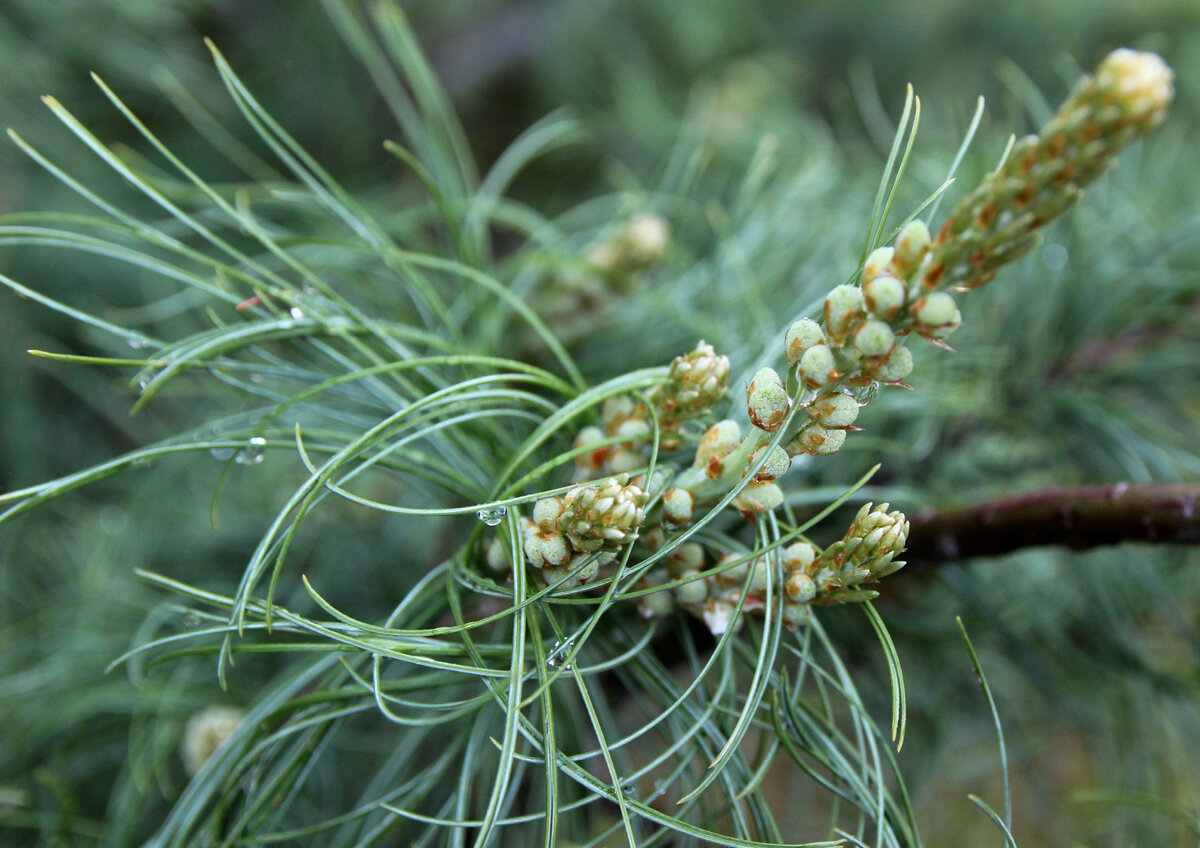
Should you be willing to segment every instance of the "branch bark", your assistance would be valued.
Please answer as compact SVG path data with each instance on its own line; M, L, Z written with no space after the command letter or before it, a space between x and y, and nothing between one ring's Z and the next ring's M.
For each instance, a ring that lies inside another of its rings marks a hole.
M1079 550L1131 541L1183 544L1200 543L1200 484L1159 484L1137 485L1119 483L1108 486L1048 489L952 510L926 510L910 517L910 532L904 558L908 563L907 571L942 562L975 557L997 556L1026 547L1060 545Z

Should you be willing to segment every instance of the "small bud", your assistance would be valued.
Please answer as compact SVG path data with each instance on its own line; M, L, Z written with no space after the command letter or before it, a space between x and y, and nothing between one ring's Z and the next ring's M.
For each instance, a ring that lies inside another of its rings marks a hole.
M648 550L653 552L659 549L665 540L665 533L661 525L647 529L643 529L638 538L639 543Z
M864 287L869 282L889 271L894 255L894 248L885 246L876 249L869 254L863 268L862 275L862 280Z
M511 567L509 557L509 548L507 540L496 536L488 545L485 551L486 564L491 571L498 573L504 573L509 571Z
M851 426L858 416L860 408L856 397L844 392L830 392L817 397L807 409L810 416L819 424L826 428L845 428Z
M1173 72L1157 54L1128 49L1118 49L1109 54L1101 63L1096 72L1096 85L1104 92L1144 131L1160 124L1173 98Z
M613 435L629 441L641 440L650 434L651 430L650 426L646 421L635 418L630 418L620 423Z
M828 455L838 452L846 439L846 431L842 429L827 429L814 422L810 422L803 427L789 444L787 450L793 455L800 453L807 453L811 455Z
M606 457L610 450L610 447L599 447L595 449L579 454L574 461L581 472L596 472L603 466ZM574 442L574 447L578 449L587 447L603 440L605 435L599 427L589 426L580 430Z
M244 712L238 708L225 706L209 706L192 715L189 719L185 728L180 752L185 768L189 775L195 775L205 763L233 734L245 716Z
M864 316L865 310L865 302L862 291L853 285L843 284L834 288L826 298L824 310L825 323L830 337L840 343L850 335Z
M784 499L783 491L773 482L756 483L752 482L745 487L733 501L733 505L745 514L753 514L766 512L774 509L781 505Z
M791 406L791 400L777 372L770 368L762 368L757 372L747 388L748 411L751 422L755 427L770 432L776 430L782 423Z
M677 577L686 572L696 572L703 568L705 560L704 548L699 544L694 542L685 542L674 550L671 554L667 556L665 564L669 574L673 577Z
M672 592L664 590L641 596L638 600L638 609L643 618L652 618L664 616L671 613L675 608L675 599Z
M894 344L894 334L890 326L882 321L875 319L869 319L860 325L854 336L855 347L865 356L886 356Z
M714 575L717 584L727 589L744 585L749 572L749 562L744 560L724 570L720 570L729 562L742 559L741 555L731 552L726 552L719 557L714 567L717 571Z
M818 559L818 552L811 544L804 542L796 542L782 550L782 562L786 572L805 571Z
M807 318L803 318L792 324L785 335L785 353L790 366L795 366L806 351L810 348L825 343L825 335L823 330L817 322Z
M887 275L880 275L863 284L862 291L867 309L875 316L885 321L891 321L898 315L906 300L906 287L900 280L893 276Z
M807 385L814 388L829 385L836 381L838 374L833 354L828 345L820 344L809 349L804 353L799 362L799 369Z
M875 377L884 383L895 383L901 381L910 374L913 369L913 359L911 351L902 345L895 345L887 359L878 365L874 372Z
M695 497L688 489L672 488L665 493L662 500L663 512L663 518L667 523L677 527L685 525L692 522L695 504Z
M534 567L543 569L561 567L566 565L572 557L571 547L563 536L556 533L538 533L525 536L524 549L527 562Z
M806 603L801 604L785 603L783 607L783 619L785 626L792 630L808 624L812 621L813 615L812 609L810 605Z
M665 256L670 236L670 226L665 219L655 213L640 213L627 223L618 238L617 244L624 264L632 270L641 270L657 264Z
M895 256L893 263L898 272L907 277L911 276L929 250L931 241L931 236L928 228L925 223L919 220L914 220L905 226L898 235L895 242Z
M682 606L695 606L703 603L708 598L709 590L708 581L703 578L691 580L676 586L674 590L675 598ZM695 578L699 572L688 571L679 575L680 579Z
M645 465L645 457L641 451L634 449L617 448L610 453L607 460L607 469L614 474L628 473Z
M709 479L718 477L723 471L721 460L735 449L741 441L740 426L733 420L723 420L709 427L701 437L693 464L696 469L706 469Z
M794 603L806 603L815 597L817 588L813 579L801 571L795 571L788 575L784 583L784 591L788 600Z
M961 316L952 296L946 292L937 291L919 298L913 305L911 311L917 322L917 333L934 338L944 338L961 324Z
M776 446L770 450L765 462L754 477L755 482L766 482L782 476L790 468L791 460L787 453L783 448ZM747 464L747 468L753 468L763 456L769 445L760 445L751 455Z
M552 530L555 522L561 513L563 508L562 498L551 497L536 501L532 513L532 521L544 530Z

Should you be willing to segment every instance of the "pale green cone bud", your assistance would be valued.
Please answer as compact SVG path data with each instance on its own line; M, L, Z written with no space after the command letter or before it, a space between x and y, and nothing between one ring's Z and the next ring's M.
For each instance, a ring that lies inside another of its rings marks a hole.
M868 256L863 269L861 278L864 288L868 282L890 272L895 251L893 247L885 246L873 250Z
M524 551L527 562L534 567L540 569L562 567L567 565L572 557L573 553L567 539L556 533L538 533L527 535L524 540Z
M754 560L751 566L749 579L746 589L747 595L761 597L765 594L769 577L767 561L764 558L760 557Z
M877 319L870 319L863 322L854 334L854 343L858 351L865 356L872 357L886 356L891 350L895 340L894 334L889 324Z
M795 571L788 575L784 583L784 591L787 599L793 603L807 603L815 597L817 590L816 584L811 577L801 571Z
M638 539L639 543L649 551L653 552L658 550L665 541L665 532L661 525L647 529L643 529L639 534Z
M707 477L711 479L719 477L723 470L722 460L736 448L741 442L740 426L734 420L723 420L709 427L701 437L692 466L697 469L705 469Z
M931 243L931 234L926 224L919 220L914 220L905 226L898 235L895 241L895 254L893 265L898 273L908 279L918 267L929 251Z
M783 549L781 553L783 567L786 572L802 571L807 573L810 566L817 562L819 553L811 544L804 542L797 542Z
M749 572L750 563L746 561L740 562L728 568L721 570L725 565L732 561L742 559L739 554L728 552L718 557L713 569L717 571L712 577L720 587L727 589L744 585Z
M695 507L695 497L689 490L677 488L671 488L664 495L662 500L663 514L663 520L669 524L676 527L684 526L692 521Z
M616 448L608 455L606 469L612 473L617 474L629 473L645 465L645 456L641 450L634 449Z
M919 298L911 307L911 312L916 323L914 329L923 336L934 338L945 338L961 324L961 315L952 296L946 292L938 291Z
M575 458L576 466L583 472L594 472L602 468L610 450L608 446L596 448L580 454ZM580 430L574 442L574 448L585 448L599 442L605 438L604 430L594 426L587 426Z
M812 607L807 603L799 604L789 603L785 603L783 607L783 620L784 624L789 630L793 630L811 623L813 616Z
M655 213L640 213L628 222L622 230L616 242L622 264L629 270L642 270L656 264L662 260L666 253L670 237L670 226L665 219Z
M789 365L795 366L808 349L825 343L825 332L817 322L807 318L803 318L792 324L785 335L785 352Z
M862 291L853 285L843 284L834 288L826 298L824 309L825 324L829 335L834 341L840 344L850 335L864 317L866 307Z
M1128 119L1144 132L1161 123L1173 98L1173 72L1157 54L1122 48L1112 52L1102 61L1096 72L1095 83L1102 96L1118 107Z
M830 385L836 381L839 374L833 353L827 345L821 344L806 350L799 362L799 371L808 387L815 388Z
M553 530L554 525L563 509L563 500L555 496L537 501L534 506L532 513L532 520L543 530L548 531Z
M814 455L827 455L837 453L843 445L846 438L846 429L828 429L814 422L808 422L787 445L788 452L792 455L803 453Z
M609 433L613 432L624 420L636 415L638 408L638 402L625 394L606 398L602 407L601 416Z
M511 569L508 540L496 536L488 545L485 551L485 560L488 567L492 572L499 573L507 572Z
M703 578L698 579L692 579L675 587L674 591L675 599L681 606L696 606L704 603L709 594L709 581ZM680 579L696 578L699 572L687 571L679 575Z
M665 563L668 573L673 577L677 577L686 572L696 572L703 568L705 561L705 555L703 547L699 544L694 542L685 542L667 556Z
M782 447L771 448L764 464L754 476L755 482L766 482L780 477L790 469L791 459ZM768 445L761 445L752 452L747 464L747 469L753 468L768 449Z
M746 514L755 514L770 511L781 505L784 499L783 491L773 482L756 483L751 481L741 491L733 501L733 505L742 512Z
M185 769L189 775L194 776L209 758L228 741L246 715L241 709L229 706L209 706L197 712L190 717L185 727L180 752Z
M729 362L727 357L717 355L711 345L701 341L694 350L673 360L668 373L668 383L661 387L656 399L666 419L685 420L704 415L724 396L728 388Z
M862 289L865 304L870 313L884 321L892 321L899 313L906 301L907 295L907 289L903 282L894 276L888 275L880 275L864 283Z
M629 441L639 441L648 437L651 432L651 427L646 421L635 418L631 418L622 422L617 426L613 435Z
M587 563L576 573L572 573L579 564L570 562L558 567L547 567L541 570L540 577L547 586L556 585L556 591L566 591L587 583L594 579L599 569L599 563L592 561Z
M567 537L575 551L590 552L601 550L616 550L633 540L637 530L645 518L643 506L647 497L640 487L626 484L627 476L622 475L608 479L597 485L575 487L563 497L563 509L556 522L557 529Z
M856 397L845 392L835 391L819 395L807 408L808 413L817 423L826 428L843 428L850 427L857 418L860 408Z
M776 430L781 425L791 406L791 400L787 393L783 382L775 370L768 367L760 369L752 379L747 389L748 413L752 424L759 429L770 432Z
M899 383L912 372L914 364L911 350L901 345L895 345L886 359L877 363L872 370L875 377L883 383Z
M638 609L643 618L647 619L669 615L675 608L675 600L673 592L663 590L641 596L638 600ZM638 588L645 588L640 582Z

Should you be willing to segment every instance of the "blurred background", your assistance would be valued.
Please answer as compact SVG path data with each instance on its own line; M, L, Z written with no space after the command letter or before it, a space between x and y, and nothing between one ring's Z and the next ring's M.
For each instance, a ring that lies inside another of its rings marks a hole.
M1010 134L1035 130L1084 71L1118 45L1159 51L1176 70L1177 104L1160 134L1127 154L1020 264L965 301L956 355L920 350L914 392L885 392L859 422L867 429L836 459L805 467L793 487L843 486L877 461L884 467L872 485L907 513L1066 484L1200 480L1200 135L1200 6L1192 0L932 2L748 3L743 0L444 0L404 5L463 122L482 170L539 117L567 109L582 125L582 141L544 157L514 185L512 196L545 214L595 224L630 206L653 208L673 225L669 257L622 303L571 340L590 379L666 361L704 336L749 371L795 315L852 272L908 82L922 99L921 130L897 210L910 210L940 184L982 94L987 113L959 175L967 187L997 161ZM1079 554L1048 548L894 576L879 609L895 635L910 687L912 729L902 755L927 845L977 844L1000 836L966 795L1001 803L995 732L954 623L962 615L996 693L1013 775L1015 834L1021 846L1195 845L1200 764L1200 552L1186 547L1127 545ZM122 845L145 837L186 781L174 751L187 716L202 704L250 698L252 680L220 694L210 663L102 672L169 608L132 574L139 567L220 589L234 583L277 500L267 482L279 469L237 470L214 531L206 509L223 464L173 462L127 472L0 526L0 840L7 844ZM0 117L50 159L118 196L123 188L38 100L51 93L107 143L145 147L87 75L94 70L190 165L214 183L247 179L257 165L249 134L220 85L202 38L212 38L263 104L333 175L377 204L403 212L402 172L381 145L400 132L318 0L7 0L0 8ZM27 348L95 354L109 343L37 304L0 289L0 484L6 491L74 471L173 432L204 398L178 391L131 417L128 374L29 358ZM117 323L146 326L165 317L153 278L65 252L0 246L0 274ZM369 610L404 531L372 524L315 536L304 555L309 574L336 567ZM80 210L82 203L11 143L0 147L0 215ZM862 642L862 680L877 676L880 716L887 713L886 675L860 617L831 609L829 627L848 645ZM807 816L804 784L780 780L779 804ZM752 163L768 163L771 177L748 188Z

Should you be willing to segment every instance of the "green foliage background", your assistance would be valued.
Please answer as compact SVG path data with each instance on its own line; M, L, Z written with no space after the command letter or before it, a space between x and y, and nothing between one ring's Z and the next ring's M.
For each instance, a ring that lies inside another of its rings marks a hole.
M912 512L1057 484L1200 479L1200 240L1198 105L1200 11L1192 1L926 4L534 1L417 3L405 7L461 113L474 153L486 167L533 121L564 107L580 120L579 143L548 154L515 184L512 195L586 240L630 208L655 207L676 229L668 259L608 312L570 335L573 355L593 382L666 361L704 337L748 374L785 328L853 269L908 80L924 102L921 135L897 208L910 209L939 185L981 92L989 100L983 126L959 173L965 186L993 165L1009 133L1034 129L1079 72L1116 45L1158 50L1176 69L1177 104L1159 136L1129 152L1027 259L963 302L966 323L953 354L919 350L914 393L885 392L859 422L865 427L839 456L806 466L790 492L797 510L822 505L877 461L884 464L867 495ZM1012 776L1019 845L1194 845L1200 778L1200 553L1133 545L1081 554L1046 549L890 578L878 609L894 635L909 684L910 734L901 755L926 844L978 844L1001 836L966 796L978 794L999 810L1002 790L994 727L953 621L962 615L998 700ZM180 617L178 599L135 579L135 567L229 593L296 468L273 452L262 465L234 468L213 530L207 506L225 463L180 459L138 468L52 502L0 528L0 836L6 844L127 845L149 837L186 785L176 746L188 715L212 702L251 703L259 686L286 667L286 655L242 659L223 693L210 658L102 673L112 659ZM376 208L401 220L416 190L380 142L398 135L369 80L317 2L76 0L66 5L10 0L0 12L0 115L54 160L90 170L112 192L124 191L40 106L38 94L53 93L103 139L147 152L86 77L94 68L182 158L215 184L239 177L229 160L271 179L211 67L200 37L211 36L252 91L317 160ZM26 348L99 354L111 341L6 292L0 295L0 479L7 491L73 471L192 425L213 387L177 387L132 418L128 372L29 359ZM435 561L470 525L450 518L420 525L341 508L308 528L291 566L365 621L383 616L415 579L397 561ZM118 324L195 327L145 275L69 253L3 248L0 272ZM859 615L836 609L823 616L881 722L888 709L887 673L875 639ZM71 208L75 202L11 144L0 151L0 213ZM824 807L802 781L783 777L770 791L794 815L795 841L826 836L808 824ZM188 123L193 98L216 122ZM289 584L279 602L304 604L302 588ZM317 782L335 788L346 775L327 773Z

